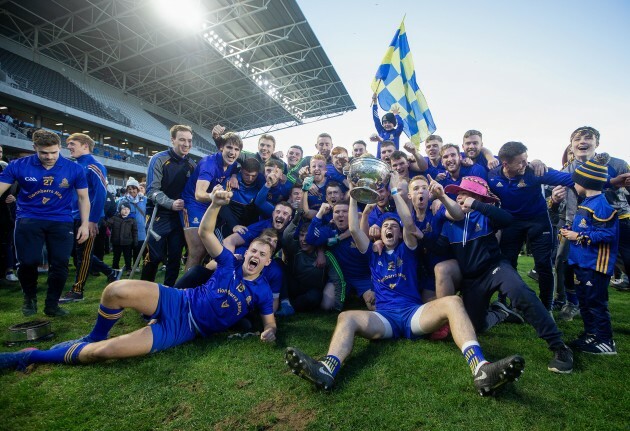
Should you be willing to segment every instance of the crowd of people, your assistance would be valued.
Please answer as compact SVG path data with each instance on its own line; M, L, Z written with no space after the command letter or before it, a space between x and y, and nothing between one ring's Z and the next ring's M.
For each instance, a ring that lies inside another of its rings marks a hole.
M0 354L0 368L22 368L29 364L46 362L74 364L144 355L221 331L258 332L263 342L276 340L276 318L318 309L339 314L327 355L318 361L294 346L285 351L285 361L295 374L325 389L330 389L357 336L369 339L399 338L440 340L451 336L470 367L477 391L489 396L522 374L526 360L516 354L491 363L485 359L476 335L502 323L529 323L553 354L546 368L562 375L573 371L573 351L602 355L616 354L608 302L609 281L617 269L627 274L630 267L630 170L626 162L598 151L600 134L593 127L580 127L570 135L560 171L528 158L527 147L521 142L506 142L495 154L484 145L481 131L469 130L464 134L461 147L432 134L424 143L425 157L411 142L400 146L402 120L395 111L380 117L374 105L376 133L369 138L378 144L377 156L392 170L388 184L374 191L375 203L359 203L348 175L350 164L371 156L364 141L354 141L351 149L335 145L329 133L317 135L313 151L292 145L284 158L271 134L261 135L256 152L244 151L241 137L217 124L212 132L219 151L195 163L189 156L194 130L179 124L170 129L171 147L151 157L144 194L135 178L129 178L124 195L114 205L114 212L106 216L106 170L92 155L94 140L81 133L70 135L66 141L74 161L61 157L59 135L39 129L32 136L36 154L13 161L0 173L1 202L18 205L14 231L19 280L24 294L23 315L36 315L39 251L46 243L50 268L44 313L52 317L69 314L60 305L82 300L86 278L93 270L106 274L110 283L103 290L95 325L89 335L44 349ZM108 338L109 332L127 307L144 314L150 324L125 336ZM516 272L519 253L527 241L533 257L539 288L537 295ZM94 252L94 240L107 225L114 248L114 267L108 267ZM552 312L565 321L581 314L585 329L577 339L566 343ZM140 280L121 280L120 256L128 269L146 242ZM62 296L71 255L78 273L71 289ZM165 265L164 283L154 283L160 265ZM360 310L348 307L349 296L359 297ZM180 277L183 249L186 267ZM619 290L628 290L627 284L617 283Z

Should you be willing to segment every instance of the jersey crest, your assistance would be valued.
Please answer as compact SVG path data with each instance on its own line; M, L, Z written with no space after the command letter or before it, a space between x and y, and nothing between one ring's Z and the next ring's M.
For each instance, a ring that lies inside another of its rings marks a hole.
M501 182L497 182L496 187L503 187L503 184Z
M587 220L583 218L580 222L579 225L580 228L587 228L588 226L586 221Z
M68 188L70 186L68 181L67 178L63 178L59 185L60 188Z
M527 187L527 185L524 180L525 179L521 179L517 185L517 187L521 188L523 187Z

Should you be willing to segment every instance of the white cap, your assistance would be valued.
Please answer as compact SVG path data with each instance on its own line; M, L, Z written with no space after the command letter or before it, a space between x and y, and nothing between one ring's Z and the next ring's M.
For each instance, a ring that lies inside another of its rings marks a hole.
M129 177L125 187L134 186L137 188L139 188L139 183L135 178L131 177Z

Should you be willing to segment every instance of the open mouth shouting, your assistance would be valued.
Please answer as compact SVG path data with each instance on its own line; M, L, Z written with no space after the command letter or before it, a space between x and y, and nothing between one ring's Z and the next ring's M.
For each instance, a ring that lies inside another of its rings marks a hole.
M254 256L252 257L251 257L247 263L247 268L248 272L252 273L256 271L260 262L258 258Z

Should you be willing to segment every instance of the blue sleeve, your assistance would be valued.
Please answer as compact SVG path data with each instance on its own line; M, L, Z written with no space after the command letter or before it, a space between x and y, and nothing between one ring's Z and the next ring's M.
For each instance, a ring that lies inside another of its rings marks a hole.
M258 302L257 307L261 315L269 315L273 314L273 295L270 289L260 289L263 291L258 298Z
M266 268L267 270L265 276L267 280L272 292L274 296L279 295L282 287L283 278L283 274L282 267L276 262L272 260L271 264Z
M481 166L475 163L471 167L470 171L470 175L479 177L487 181L487 170Z
M254 203L262 213L264 216L269 217L272 215L275 206L268 201L267 202L267 197L270 189L264 183L256 197Z
M574 183L572 179L572 174L558 171L554 169L549 168L545 174L541 177L539 177L542 184L552 185L554 186L561 185L570 187L574 187Z
M380 216L380 215L376 208L369 214L368 218L368 222L369 226L378 225L380 226L380 220L379 222Z
M245 242L245 244L250 244L253 239L257 238L264 229L268 227L264 220L263 222L258 222L248 226L248 231L244 234L239 234Z
M10 162L6 168L0 173L0 182L11 184L16 181L18 176L17 176L15 172L14 173L15 162Z
M202 180L208 181L211 183L215 180L216 176L212 169L215 167L215 159L208 157L201 160L199 164L200 166L199 173L197 181Z
M88 178L90 195L90 207L89 222L98 223L104 214L104 207L106 196L106 184L103 183L103 177L95 171L99 169L90 165L88 167Z
M224 247L219 255L214 258L217 263L217 270L224 271L234 271L236 259L231 251Z
M396 136L400 136L404 130L404 122L402 118L398 115L396 113L395 117L397 122L397 125L394 133L395 133Z
M72 163L76 168L76 175L74 185L75 189L86 189L88 188L88 184L84 171L84 169L77 164Z
M378 110L378 103L374 103L372 106L372 115L375 127L379 135L385 130L382 126L379 115Z
M329 238L334 236L333 230L328 227L323 225L323 220L317 217L314 217L311 222L309 226L305 241L309 244L316 246L326 245Z

